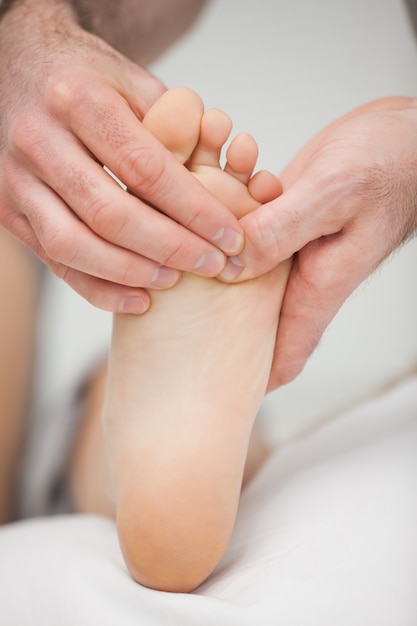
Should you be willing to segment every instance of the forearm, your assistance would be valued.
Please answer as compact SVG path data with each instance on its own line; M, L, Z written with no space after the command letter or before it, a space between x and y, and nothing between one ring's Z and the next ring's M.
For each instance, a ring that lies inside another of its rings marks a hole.
M23 21L26 15L31 22L37 15L43 20L52 13L63 12L70 23L73 19L84 29L98 36L122 53L143 66L153 60L188 29L195 20L207 0L129 0L102 0L98 2L94 0L19 0L0 0L0 18L8 13L19 14Z
M72 0L82 26L100 37L115 48L133 60L143 65L149 63L165 50L191 26L207 0L122 0L116 2L112 0L103 0L99 2L92 0Z
M36 62L36 52L48 52L49 42L55 38L62 40L73 30L81 31L77 15L72 6L71 0L3 0L0 5L0 54L3 61L10 65L13 60L13 67L18 67L23 63ZM28 58L24 57L28 51Z

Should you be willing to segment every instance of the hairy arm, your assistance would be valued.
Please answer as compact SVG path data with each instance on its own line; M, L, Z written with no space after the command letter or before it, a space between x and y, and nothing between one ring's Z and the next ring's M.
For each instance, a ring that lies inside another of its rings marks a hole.
M246 233L247 245L243 254L244 268L237 280L246 279L261 274L296 253L283 304L270 383L270 390L290 381L300 372L328 324L347 298L366 277L370 275L391 252L417 232L417 99L399 96L383 98L364 104L329 125L304 146L282 173L284 192L279 198L265 205L242 219Z
M76 11L81 25L87 30L96 34L112 46L130 58L143 65L149 63L164 51L192 25L203 6L207 4L207 0L103 0L99 2L92 0L71 0Z
M78 22L83 29L96 35L129 58L142 65L146 65L163 52L191 26L209 0L68 0L34 1L28 0L0 0L0 18L14 6L19 5L37 5L37 10L41 9L44 4L52 6L66 5L74 14Z

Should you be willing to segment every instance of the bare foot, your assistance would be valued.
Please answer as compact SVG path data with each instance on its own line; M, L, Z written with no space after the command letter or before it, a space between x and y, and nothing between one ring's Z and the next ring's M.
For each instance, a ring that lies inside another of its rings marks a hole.
M265 392L271 365L280 308L290 266L287 262L269 274L255 280L231 285L193 275L185 275L172 290L152 293L152 308L143 317L115 315L104 420L109 462L113 483L119 539L128 568L138 582L157 589L182 592L194 589L211 573L227 547L235 520L250 437L255 418ZM249 135L239 135L228 148L226 167L222 169L219 163L220 152L231 130L231 123L224 113L214 110L205 113L197 95L185 88L168 91L155 105L144 119L145 126L194 172L197 177L239 217L280 193L280 184L274 176L265 172L252 177L257 155L257 145Z

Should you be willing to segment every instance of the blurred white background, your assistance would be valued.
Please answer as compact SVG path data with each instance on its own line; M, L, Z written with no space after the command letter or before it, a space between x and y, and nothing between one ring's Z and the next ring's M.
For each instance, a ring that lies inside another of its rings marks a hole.
M207 107L223 108L234 121L234 132L250 131L257 140L260 148L259 166L278 172L309 137L337 116L366 101L386 95L417 95L417 48L402 0L213 0L194 29L151 68L169 86L188 85L201 95ZM267 426L274 438L287 440L313 424L372 394L417 366L417 242L412 242L398 252L350 298L331 325L303 373L297 380L267 397L263 407ZM110 315L94 309L51 276L46 287L42 327L42 348L40 364L40 406L67 385L108 341L111 323Z

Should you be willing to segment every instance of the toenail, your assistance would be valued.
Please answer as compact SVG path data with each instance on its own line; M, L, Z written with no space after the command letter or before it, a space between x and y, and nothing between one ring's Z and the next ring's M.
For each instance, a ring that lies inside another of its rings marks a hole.
M222 227L215 234L212 239L213 242L226 253L231 255L236 254L241 251L244 243L244 238L243 234L232 229L228 228Z
M237 278L240 275L244 268L244 265L241 260L239 256L234 256L228 258L224 269L219 276L219 278L227 282L230 282Z
M154 287L162 288L167 288L173 286L177 281L179 277L179 273L177 270L163 266L159 266L155 271L151 279L150 284Z
M225 265L225 256L219 251L214 252L210 252L203 255L196 263L193 268L197 273L209 276L215 276L221 272Z

